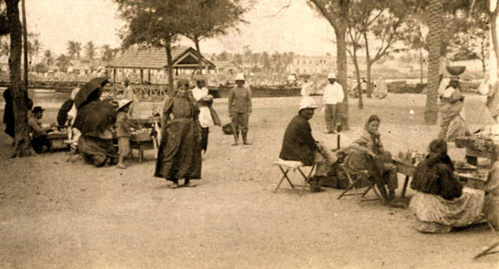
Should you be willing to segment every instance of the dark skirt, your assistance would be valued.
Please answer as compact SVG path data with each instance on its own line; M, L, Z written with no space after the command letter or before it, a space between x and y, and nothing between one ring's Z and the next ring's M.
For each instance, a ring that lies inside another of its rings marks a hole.
M202 163L201 158L200 137L199 128L194 120L190 119L176 119L168 123L162 134L161 142L159 147L154 176L164 178L168 180L189 179L201 179L201 169Z

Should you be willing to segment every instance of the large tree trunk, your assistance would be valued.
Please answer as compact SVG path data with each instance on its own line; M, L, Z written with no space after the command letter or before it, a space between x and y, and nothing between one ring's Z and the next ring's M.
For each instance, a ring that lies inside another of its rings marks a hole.
M172 40L171 36L168 36L166 39L165 50L166 48L167 59L167 63L168 81L169 87L167 92L170 96L174 96L175 92L174 80L173 75L173 68L172 63L173 65L171 44Z
M367 96L368 98L372 98L373 89L372 87L371 76L373 61L371 61L369 50L369 43L367 39L367 33L365 32L364 31L363 36L365 42L366 60L366 69L367 89Z
M26 9L25 0L21 0L22 6L22 14L23 44L23 51L24 71L24 86L27 91L28 89L28 84L29 83L28 76L29 72L28 51L28 33L27 28Z
M22 40L22 26L19 17L19 0L6 0L7 8L7 13L10 35L10 52L9 65L11 89L14 106L15 128L15 134L16 156L20 157L30 155L32 152L29 135L28 122L28 113L26 105L27 93L21 82L21 62Z
M343 102L339 106L339 113L341 126L342 130L350 130L349 123L349 118L348 95L346 90L348 86L347 79L347 64L346 41L346 32L347 28L346 23L341 25L342 26L335 27L336 40L337 46L337 75L338 81L343 87L345 97Z
M347 74L346 35L349 11L350 0L333 1L325 0L309 0L315 5L319 11L327 20L334 29L336 38L337 50L337 80L343 87L345 97L343 102L339 106L339 114L341 126L343 130L349 130L348 110L348 97L346 90L348 86L347 79ZM329 6L333 4L333 7Z
M436 124L438 120L438 95L439 77L440 55L442 43L442 38L443 18L442 20L443 13L442 0L430 0L428 8L429 26L428 40L429 56L427 96L425 111L425 122L428 124Z
M492 47L490 47L489 62L489 69L490 83L494 83L492 89L490 89L491 93L488 93L492 96L487 100L486 104L491 113L492 116L497 123L499 123L498 109L497 105L494 101L496 96L499 95L498 67L499 61L499 44L497 34L497 18L499 10L497 6L497 0L491 0L489 4L490 4L490 19L491 25L490 32L492 43Z

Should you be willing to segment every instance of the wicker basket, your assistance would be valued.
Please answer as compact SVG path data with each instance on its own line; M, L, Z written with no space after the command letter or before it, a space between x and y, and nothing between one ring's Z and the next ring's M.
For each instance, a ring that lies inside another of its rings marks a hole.
M466 68L465 66L446 66L447 70L450 74L454 76L458 76L464 72Z

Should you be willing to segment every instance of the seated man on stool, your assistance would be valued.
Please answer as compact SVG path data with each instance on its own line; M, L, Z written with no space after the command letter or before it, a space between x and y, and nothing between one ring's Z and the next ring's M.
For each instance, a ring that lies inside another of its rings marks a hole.
M28 118L28 123L30 131L31 137L31 142L32 146L36 153L42 153L44 148L50 149L50 142L47 137L47 133L51 131L55 124L48 126L44 126L41 121L43 114L44 109L40 106L35 106L32 111Z
M310 166L316 164L317 168L315 174L312 184L317 185L318 180L322 177L326 177L329 169L333 163L337 160L336 156L332 151L327 149L319 142L314 139L309 121L313 116L317 105L312 97L303 97L300 103L299 113L291 120L286 129L284 136L282 147L279 158L283 160L294 161L300 161L306 166Z

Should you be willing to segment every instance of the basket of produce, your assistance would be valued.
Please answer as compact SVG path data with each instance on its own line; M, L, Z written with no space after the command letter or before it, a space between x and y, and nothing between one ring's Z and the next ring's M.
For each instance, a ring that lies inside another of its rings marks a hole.
M491 152L495 150L495 146L494 142L491 138L484 136L477 136L479 137L474 137L474 139L470 139L468 142L468 148L475 151L480 152Z
M465 66L446 66L447 70L450 74L454 76L458 76L464 72L466 68Z

